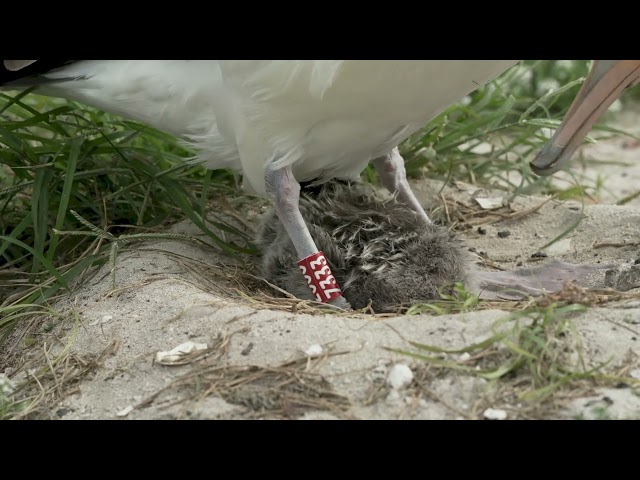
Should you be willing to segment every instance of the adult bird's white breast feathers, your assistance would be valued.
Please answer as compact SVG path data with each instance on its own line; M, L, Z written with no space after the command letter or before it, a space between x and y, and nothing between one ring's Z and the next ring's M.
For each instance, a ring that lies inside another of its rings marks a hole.
M220 62L225 100L217 107L219 131L228 142L236 144L242 163L242 170L256 192L265 194L264 175L268 162L280 167L291 165L297 181L334 178L356 178L370 160L389 153L395 147L456 101L495 78L517 61L471 61L346 60L336 61L302 60L251 61L225 60ZM206 139L202 149L207 150Z

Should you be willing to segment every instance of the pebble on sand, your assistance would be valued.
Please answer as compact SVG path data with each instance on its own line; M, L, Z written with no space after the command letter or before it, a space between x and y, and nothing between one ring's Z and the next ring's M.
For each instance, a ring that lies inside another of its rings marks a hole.
M196 343L189 341L180 345L169 351L161 351L156 353L156 362L163 365L175 365L180 363L184 356L194 351L205 350L209 347L204 343Z
M387 383L394 389L400 389L408 385L412 382L413 378L413 374L411 370L407 365L403 364L397 364L392 367L389 373L387 379Z
M321 345L315 344L309 347L305 352L306 355L310 357L315 357L320 355L323 353L323 349Z
M507 413L505 410L489 408L484 411L483 416L488 420L503 420L507 419Z

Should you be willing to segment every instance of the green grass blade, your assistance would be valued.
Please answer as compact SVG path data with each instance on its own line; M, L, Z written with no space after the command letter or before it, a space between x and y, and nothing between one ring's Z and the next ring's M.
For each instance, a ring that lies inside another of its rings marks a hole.
M2 235L0 235L0 240L9 243L14 244L26 250L38 260L46 269L50 275L56 278L65 289L69 291L69 287L67 283L58 271L51 262L44 257L41 253L37 251L33 248L21 241L13 238Z
M39 253L39 257L35 258L32 268L32 273L36 273L39 269L39 258L43 256L48 232L49 204L49 187L54 173L49 169L40 169L36 171L34 183L34 189L32 195L32 199L31 212L33 221L34 237L34 249Z
M68 159L67 167L65 173L64 182L55 224L55 230L61 230L64 224L64 220L67 213L74 181L74 177L81 150L82 145L84 141L84 137L78 137L71 142L71 147ZM60 236L54 233L51 238L51 241L46 256L49 261L52 261L59 241Z

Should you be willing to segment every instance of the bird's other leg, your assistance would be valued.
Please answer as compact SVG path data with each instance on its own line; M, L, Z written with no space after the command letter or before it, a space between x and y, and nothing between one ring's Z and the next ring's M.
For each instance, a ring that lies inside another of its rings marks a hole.
M277 215L288 234L300 259L298 263L302 274L306 280L313 295L319 301L331 304L338 307L347 309L351 307L343 297L339 286L334 277L323 253L319 251L299 210L300 186L294 177L290 166L275 168L267 166L265 181L266 191L273 204Z
M395 147L390 154L385 156L374 159L372 163L378 173L382 183L391 193L396 194L398 199L408 205L412 210L416 212L420 220L425 224L431 224L432 222L415 196L407 180L405 165L397 147Z

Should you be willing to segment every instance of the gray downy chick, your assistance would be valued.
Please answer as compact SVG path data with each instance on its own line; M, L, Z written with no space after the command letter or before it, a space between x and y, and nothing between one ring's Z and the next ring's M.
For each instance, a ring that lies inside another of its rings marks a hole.
M318 248L323 252L346 299L354 309L363 308L370 304L375 312L395 311L399 306L441 298L437 291L450 294L455 283L460 282L472 288L475 268L463 243L446 228L434 225L420 227L413 212L386 192L378 192L370 185L337 181L331 181L319 186L303 188L300 198L300 210ZM262 253L261 273L265 279L301 299L313 300L311 293L296 263L298 259L294 247L272 208L261 219L257 232L256 244Z
M561 290L567 281L583 286L596 286L604 280L605 271L614 265L575 265L553 259L541 266L510 271L482 271L476 267L463 242L445 227L419 224L413 212L386 191L377 191L371 185L333 180L322 185L307 187L301 192L300 210L319 249L323 251L337 281L342 287L343 295L353 308L360 309L370 304L375 312L394 312L400 306L439 299L439 293L451 293L455 283L463 283L468 291L484 299L506 299L515 300ZM261 219L257 230L256 243L262 254L261 273L265 279L301 299L314 300L299 269L295 266L298 259L294 248L274 210L270 209Z

